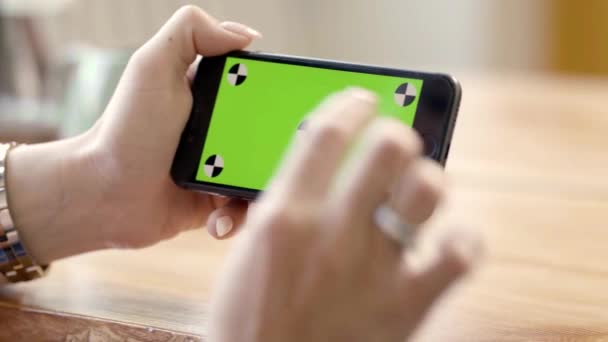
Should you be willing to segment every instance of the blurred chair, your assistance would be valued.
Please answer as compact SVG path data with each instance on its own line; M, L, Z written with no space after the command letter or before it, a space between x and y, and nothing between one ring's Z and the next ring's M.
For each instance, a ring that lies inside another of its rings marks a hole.
M79 48L70 53L60 65L54 67L54 81L64 88L59 94L59 100L55 103L47 103L24 99L19 100L4 98L0 98L0 141L16 141L30 143L42 142L79 134L90 128L103 112L109 101L131 54L131 51L121 50L113 51L94 48Z
M59 123L61 136L66 137L73 136L83 132L93 125L103 112L109 101L131 54L131 51L119 50L108 50L93 48L79 48L71 57L75 66L68 81L64 99L58 110Z
M13 140L21 142L34 143L56 139L58 135L57 129L49 119L53 106L45 91L50 61L50 57L46 47L44 36L37 24L41 16L60 9L69 1L65 0L0 0L0 59L1 63L0 74L0 141L6 141Z

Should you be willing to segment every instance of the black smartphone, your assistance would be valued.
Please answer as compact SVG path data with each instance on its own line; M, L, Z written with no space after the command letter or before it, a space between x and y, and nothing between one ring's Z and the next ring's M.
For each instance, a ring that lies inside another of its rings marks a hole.
M415 129L424 140L426 155L442 164L446 162L461 96L461 87L453 77L443 74L429 73L290 56L240 51L217 57L206 57L201 60L192 87L194 101L191 115L183 133L172 166L172 176L177 185L190 189L253 200L271 179L292 139L304 125L306 116L327 96L351 86L361 87L375 92L379 99L379 113L397 118Z

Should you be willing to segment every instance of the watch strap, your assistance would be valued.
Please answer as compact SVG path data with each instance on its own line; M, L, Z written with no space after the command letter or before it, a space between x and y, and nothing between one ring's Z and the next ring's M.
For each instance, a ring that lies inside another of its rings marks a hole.
M20 240L19 233L14 224L8 205L8 196L6 186L6 174L7 156L11 149L17 145L13 143L8 144L0 144L0 273L10 282L17 282L26 281L42 277L47 267L39 266L27 251Z

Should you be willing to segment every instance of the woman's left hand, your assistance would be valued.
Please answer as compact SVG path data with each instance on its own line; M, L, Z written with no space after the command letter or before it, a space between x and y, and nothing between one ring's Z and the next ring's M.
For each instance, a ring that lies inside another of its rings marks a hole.
M133 55L111 101L102 117L89 131L78 137L47 144L17 147L10 153L7 176L10 204L14 219L26 246L40 263L48 263L56 259L92 250L113 247L143 247L171 237L187 229L203 226L207 220L209 233L216 238L230 237L243 220L247 210L246 202L191 192L177 187L170 177L170 167L183 129L191 112L192 100L190 80L197 55L218 55L246 47L259 33L243 25L230 22L220 23L198 7L188 6L179 10L156 35Z

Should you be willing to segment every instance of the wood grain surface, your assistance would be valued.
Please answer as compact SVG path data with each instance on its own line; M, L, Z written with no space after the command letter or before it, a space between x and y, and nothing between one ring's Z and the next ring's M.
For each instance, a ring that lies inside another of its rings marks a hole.
M116 322L54 312L46 312L28 308L0 305L0 320L10 322L0 332L0 340L5 341L55 341L78 342L127 341L131 342L142 341L165 342L200 342L200 338L169 331L147 327L133 325L122 322Z
M419 243L424 248L434 236L456 225L481 231L487 243L486 258L477 271L442 299L413 341L608 341L608 140L607 81L543 76L486 75L463 79L464 99L447 169L451 184L447 201L428 225L428 236ZM0 288L0 333L12 325L11 331L23 341L51 340L86 341L100 340L123 341L178 341L204 338L206 330L206 310L212 287L232 242L213 242L203 231L193 231L148 249L137 251L104 251L57 262L48 277L39 281ZM0 340L12 340L5 333Z

